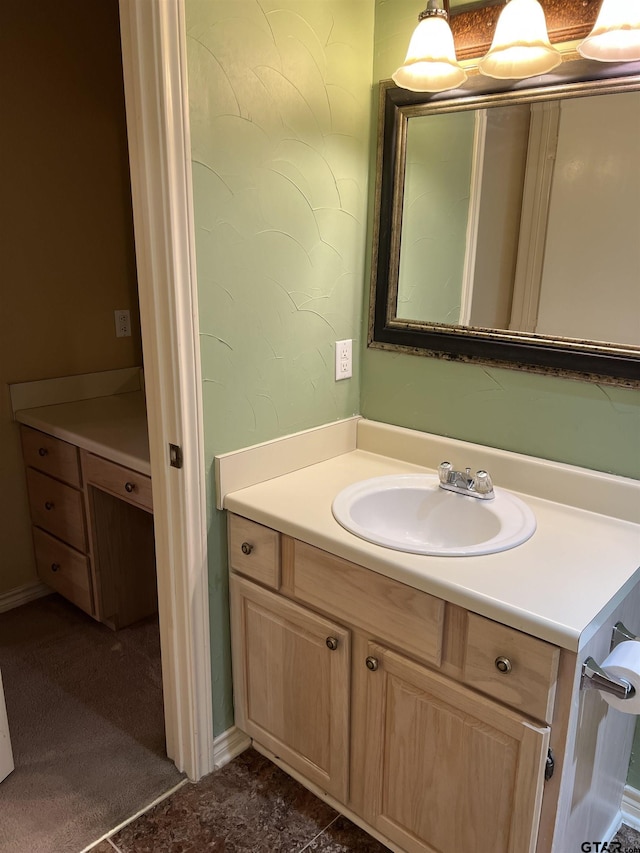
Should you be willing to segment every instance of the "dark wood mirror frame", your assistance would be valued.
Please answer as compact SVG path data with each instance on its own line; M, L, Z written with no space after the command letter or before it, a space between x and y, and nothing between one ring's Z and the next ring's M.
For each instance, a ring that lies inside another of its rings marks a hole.
M399 147L403 142L406 129L406 108L433 103L439 109L456 109L463 98L465 106L483 103L488 96L505 91L504 82L471 76L462 91L431 96L398 88L389 81L380 83L378 151L368 346L453 360L473 362L589 380L627 387L640 387L640 354L632 348L531 334L517 334L492 330L409 322L394 319L399 242L393 235L399 215L396 185L399 175ZM631 86L640 87L637 65L610 67L580 59L574 51L549 81L544 78L514 82L507 89L517 98L546 98L566 94L574 86L588 93L605 92L627 73ZM542 2L549 22L551 11L562 8L561 29L549 27L552 41L583 38L590 30L601 3L553 2ZM473 32L478 32L478 20L491 31L501 7L491 6L452 17L452 28L457 19L474 20ZM490 40L480 42L477 35L467 40L469 55L482 55ZM613 74L620 75L618 80L607 79ZM580 24L568 23L580 19Z

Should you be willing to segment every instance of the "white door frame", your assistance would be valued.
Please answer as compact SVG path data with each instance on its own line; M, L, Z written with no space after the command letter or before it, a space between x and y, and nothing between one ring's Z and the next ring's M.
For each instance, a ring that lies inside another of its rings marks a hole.
M152 478L167 752L177 766L194 781L214 769L210 650L205 479L200 366L186 68L186 41L183 0L119 0L127 123ZM184 466L179 470L169 465L169 442L182 448Z

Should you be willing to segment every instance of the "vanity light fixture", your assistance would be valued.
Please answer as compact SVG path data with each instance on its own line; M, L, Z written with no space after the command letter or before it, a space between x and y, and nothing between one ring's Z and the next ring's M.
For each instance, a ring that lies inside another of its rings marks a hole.
M620 62L640 60L640 0L603 0L596 22L590 34L576 49L585 58L606 62Z
M448 21L448 13L442 6L442 0L428 0L426 9L418 16L418 24L411 38L404 64L392 75L392 79L399 87L418 92L439 92L458 87L467 79L467 73L457 61L453 37Z
M556 67L561 63L561 53L550 43L543 9L538 0L508 0L499 17L492 43L487 54L479 61L478 69L483 75L499 79L521 79L547 73Z

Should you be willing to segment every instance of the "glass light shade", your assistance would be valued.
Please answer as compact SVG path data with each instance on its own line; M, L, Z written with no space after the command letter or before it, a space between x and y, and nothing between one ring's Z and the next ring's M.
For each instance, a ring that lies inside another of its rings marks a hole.
M467 75L456 59L453 36L445 16L428 16L420 21L411 38L405 62L392 76L393 81L400 87L417 92L439 92L454 88L460 85L467 79Z
M479 63L479 70L484 75L500 79L520 79L546 73L559 65L561 61L561 53L550 44L543 10L538 0L510 0L502 11L498 20L492 44L488 52Z
M584 41L577 48L579 53L586 58L607 62L640 60L640 0L604 0L593 29Z

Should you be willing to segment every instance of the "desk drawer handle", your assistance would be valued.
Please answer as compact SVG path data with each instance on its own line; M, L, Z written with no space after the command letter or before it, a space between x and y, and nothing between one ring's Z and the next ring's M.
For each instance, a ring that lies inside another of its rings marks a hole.
M56 572L59 571L60 567L60 564L55 562L51 564L51 570L52 572Z
M512 671L512 666L511 661L507 658L503 656L496 657L495 664L496 668L502 673L507 674Z
M253 549L253 545L247 542L243 542L241 546L241 550L243 554L248 555L252 553Z
M38 451L39 456L44 457L48 454L48 450L45 448L44 447L40 447Z
M126 482L125 485L125 489L128 493L132 493L133 492L135 488L135 484L131 482Z
M54 509L54 503L51 501L46 501L44 504L45 510L50 511Z

